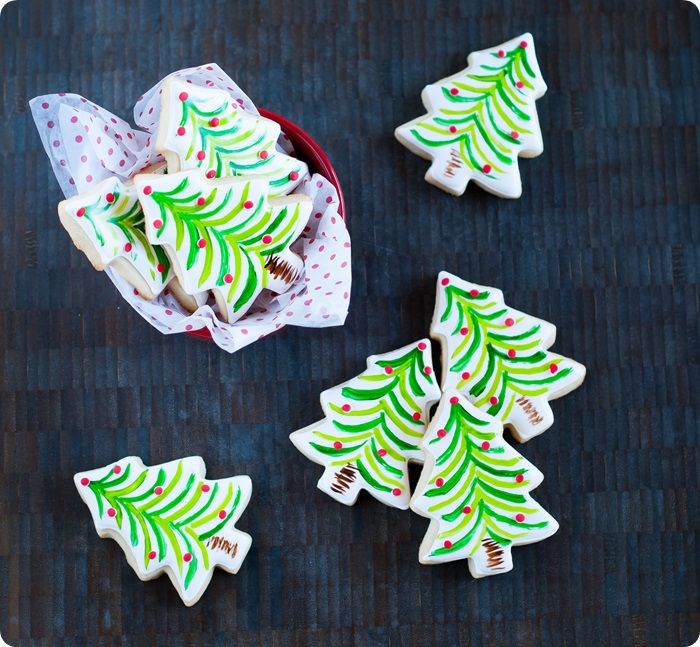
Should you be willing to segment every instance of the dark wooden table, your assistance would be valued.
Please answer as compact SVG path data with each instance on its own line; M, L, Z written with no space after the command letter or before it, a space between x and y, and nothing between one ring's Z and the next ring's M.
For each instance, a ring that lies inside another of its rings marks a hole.
M698 570L699 391L700 171L698 161L700 86L700 14L689 2L653 0L338 1L18 0L0 16L0 354L0 632L11 645L481 645L685 646L700 633ZM123 303L113 286L76 251L58 222L54 207L61 196L27 110L29 97L64 90L78 92L129 119L134 98L171 70L216 60L259 104L296 120L319 140L335 163L346 194L354 251L354 284L346 327L322 330L291 329L230 356L209 343L159 334ZM504 290L510 304L558 325L556 350L586 363L589 377L582 388L555 404L555 427L519 449L546 474L535 496L561 523L561 532L546 542L514 550L515 570L507 575L473 581L463 563L432 567L418 565L417 552L427 521L364 498L353 508L342 507L314 488L321 470L294 450L286 435L320 416L318 392L361 372L367 355L392 349L425 335L432 312L434 278L441 268ZM254 496L239 526L254 536L254 547L238 576L216 574L200 605L185 609L168 580L140 583L114 542L99 539L72 483L72 474L132 453L153 464L193 453L203 456L213 477L247 472L254 481ZM545 144L543 156L521 162L525 195L517 201L500 200L472 187L458 200L421 181L427 164L394 142L393 128L420 113L421 87L463 67L468 53L527 31L533 32L549 92L538 104Z

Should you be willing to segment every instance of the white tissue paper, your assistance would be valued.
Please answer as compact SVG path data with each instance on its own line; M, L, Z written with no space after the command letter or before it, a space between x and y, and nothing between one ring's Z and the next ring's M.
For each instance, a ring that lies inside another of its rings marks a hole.
M207 327L216 345L229 352L233 352L287 325L318 327L342 325L347 317L351 285L351 268L350 239L344 220L338 213L339 201L335 187L323 176L316 174L305 178L296 191L310 196L313 202L312 214L303 234L290 248L304 258L305 272L287 293L276 295L264 290L247 314L233 324L222 322L209 305L201 306L193 315L185 311L167 289L156 300L147 301L139 297L131 285L108 267L105 272L126 300L152 325L165 334L185 332ZM36 97L30 101L31 110L41 139L64 195L70 197L88 189L104 179L115 176L127 180L147 166L163 159L154 149L155 136L160 114L160 90L163 80L138 99L134 107L134 121L142 130L132 129L129 123L79 95L62 93ZM216 63L178 71L172 74L196 85L225 89L245 110L258 114L254 104ZM289 151L289 143L282 134L279 145Z

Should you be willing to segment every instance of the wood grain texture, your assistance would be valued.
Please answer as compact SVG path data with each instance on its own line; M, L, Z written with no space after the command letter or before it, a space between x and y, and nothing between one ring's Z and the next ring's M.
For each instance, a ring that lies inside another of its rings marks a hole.
M699 563L700 206L698 106L700 102L700 15L690 2L651 0L334 1L22 0L8 4L0 17L0 461L0 632L10 645L320 645L629 646L690 645L700 633ZM27 100L39 93L77 91L128 119L135 98L170 70L217 61L259 104L295 120L317 138L333 160L345 190L354 252L354 282L350 315L344 328L317 330L287 329L232 356L185 336L162 337L124 303L111 284L75 250L55 215L60 194L28 113ZM560 521L560 532L545 542L514 550L514 572L475 582L463 563L421 567L416 554L428 522L409 512L389 509L363 495L354 508L340 505L314 487L322 471L295 450L286 435L321 417L318 392L361 372L367 356L425 337L433 307L435 275L442 269L503 290L510 305L557 324L556 351L586 364L589 377L580 389L554 403L555 425L519 450L546 474L536 498ZM254 537L253 548L237 577L217 573L199 605L185 609L167 580L140 583L114 542L99 540L72 485L72 474L133 453L152 464L195 453L205 457L210 478L246 473L254 480L253 499L239 526ZM428 164L395 142L392 129L421 113L421 87L465 67L467 54L525 32L532 31L549 92L537 104L546 147L543 156L520 163L525 193L519 201L500 200L472 186L457 200L422 181Z

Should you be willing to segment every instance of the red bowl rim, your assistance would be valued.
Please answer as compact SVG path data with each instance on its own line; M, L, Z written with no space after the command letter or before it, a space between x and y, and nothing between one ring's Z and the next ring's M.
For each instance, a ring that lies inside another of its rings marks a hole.
M282 131L288 138L294 147L297 157L308 164L310 173L317 172L328 180L335 188L338 195L338 213L345 221L346 215L344 196L338 177L332 164L322 148L307 132L294 122L274 112L262 108L258 108L260 115L276 122L281 126ZM199 329L189 331L185 334L201 339L211 340L211 333L204 327Z

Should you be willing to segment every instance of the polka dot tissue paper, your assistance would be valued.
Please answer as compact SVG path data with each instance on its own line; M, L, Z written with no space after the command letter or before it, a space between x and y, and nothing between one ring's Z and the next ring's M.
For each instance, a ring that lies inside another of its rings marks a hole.
M209 301L191 314L183 308L168 288L152 301L141 298L131 285L108 265L104 270L125 299L152 325L165 334L185 332L206 328L217 345L228 352L233 352L287 325L322 327L343 325L348 312L351 284L350 238L344 220L339 213L339 199L335 188L328 179L318 174L307 175L294 191L310 196L313 204L312 214L301 236L290 248L304 260L304 272L287 292L279 295L264 289L244 316L233 323L225 323L217 315L215 306ZM134 121L140 129L132 128L129 123L82 96L69 93L61 93L36 97L30 101L31 110L44 147L64 196L70 197L89 190L102 181L110 178L129 179L147 167L164 160L155 148L156 133L160 118L160 98L163 79L138 99L134 107ZM193 85L224 90L247 112L258 114L254 104L217 64L179 70L168 76ZM290 143L282 133L278 145L279 150L291 151Z

